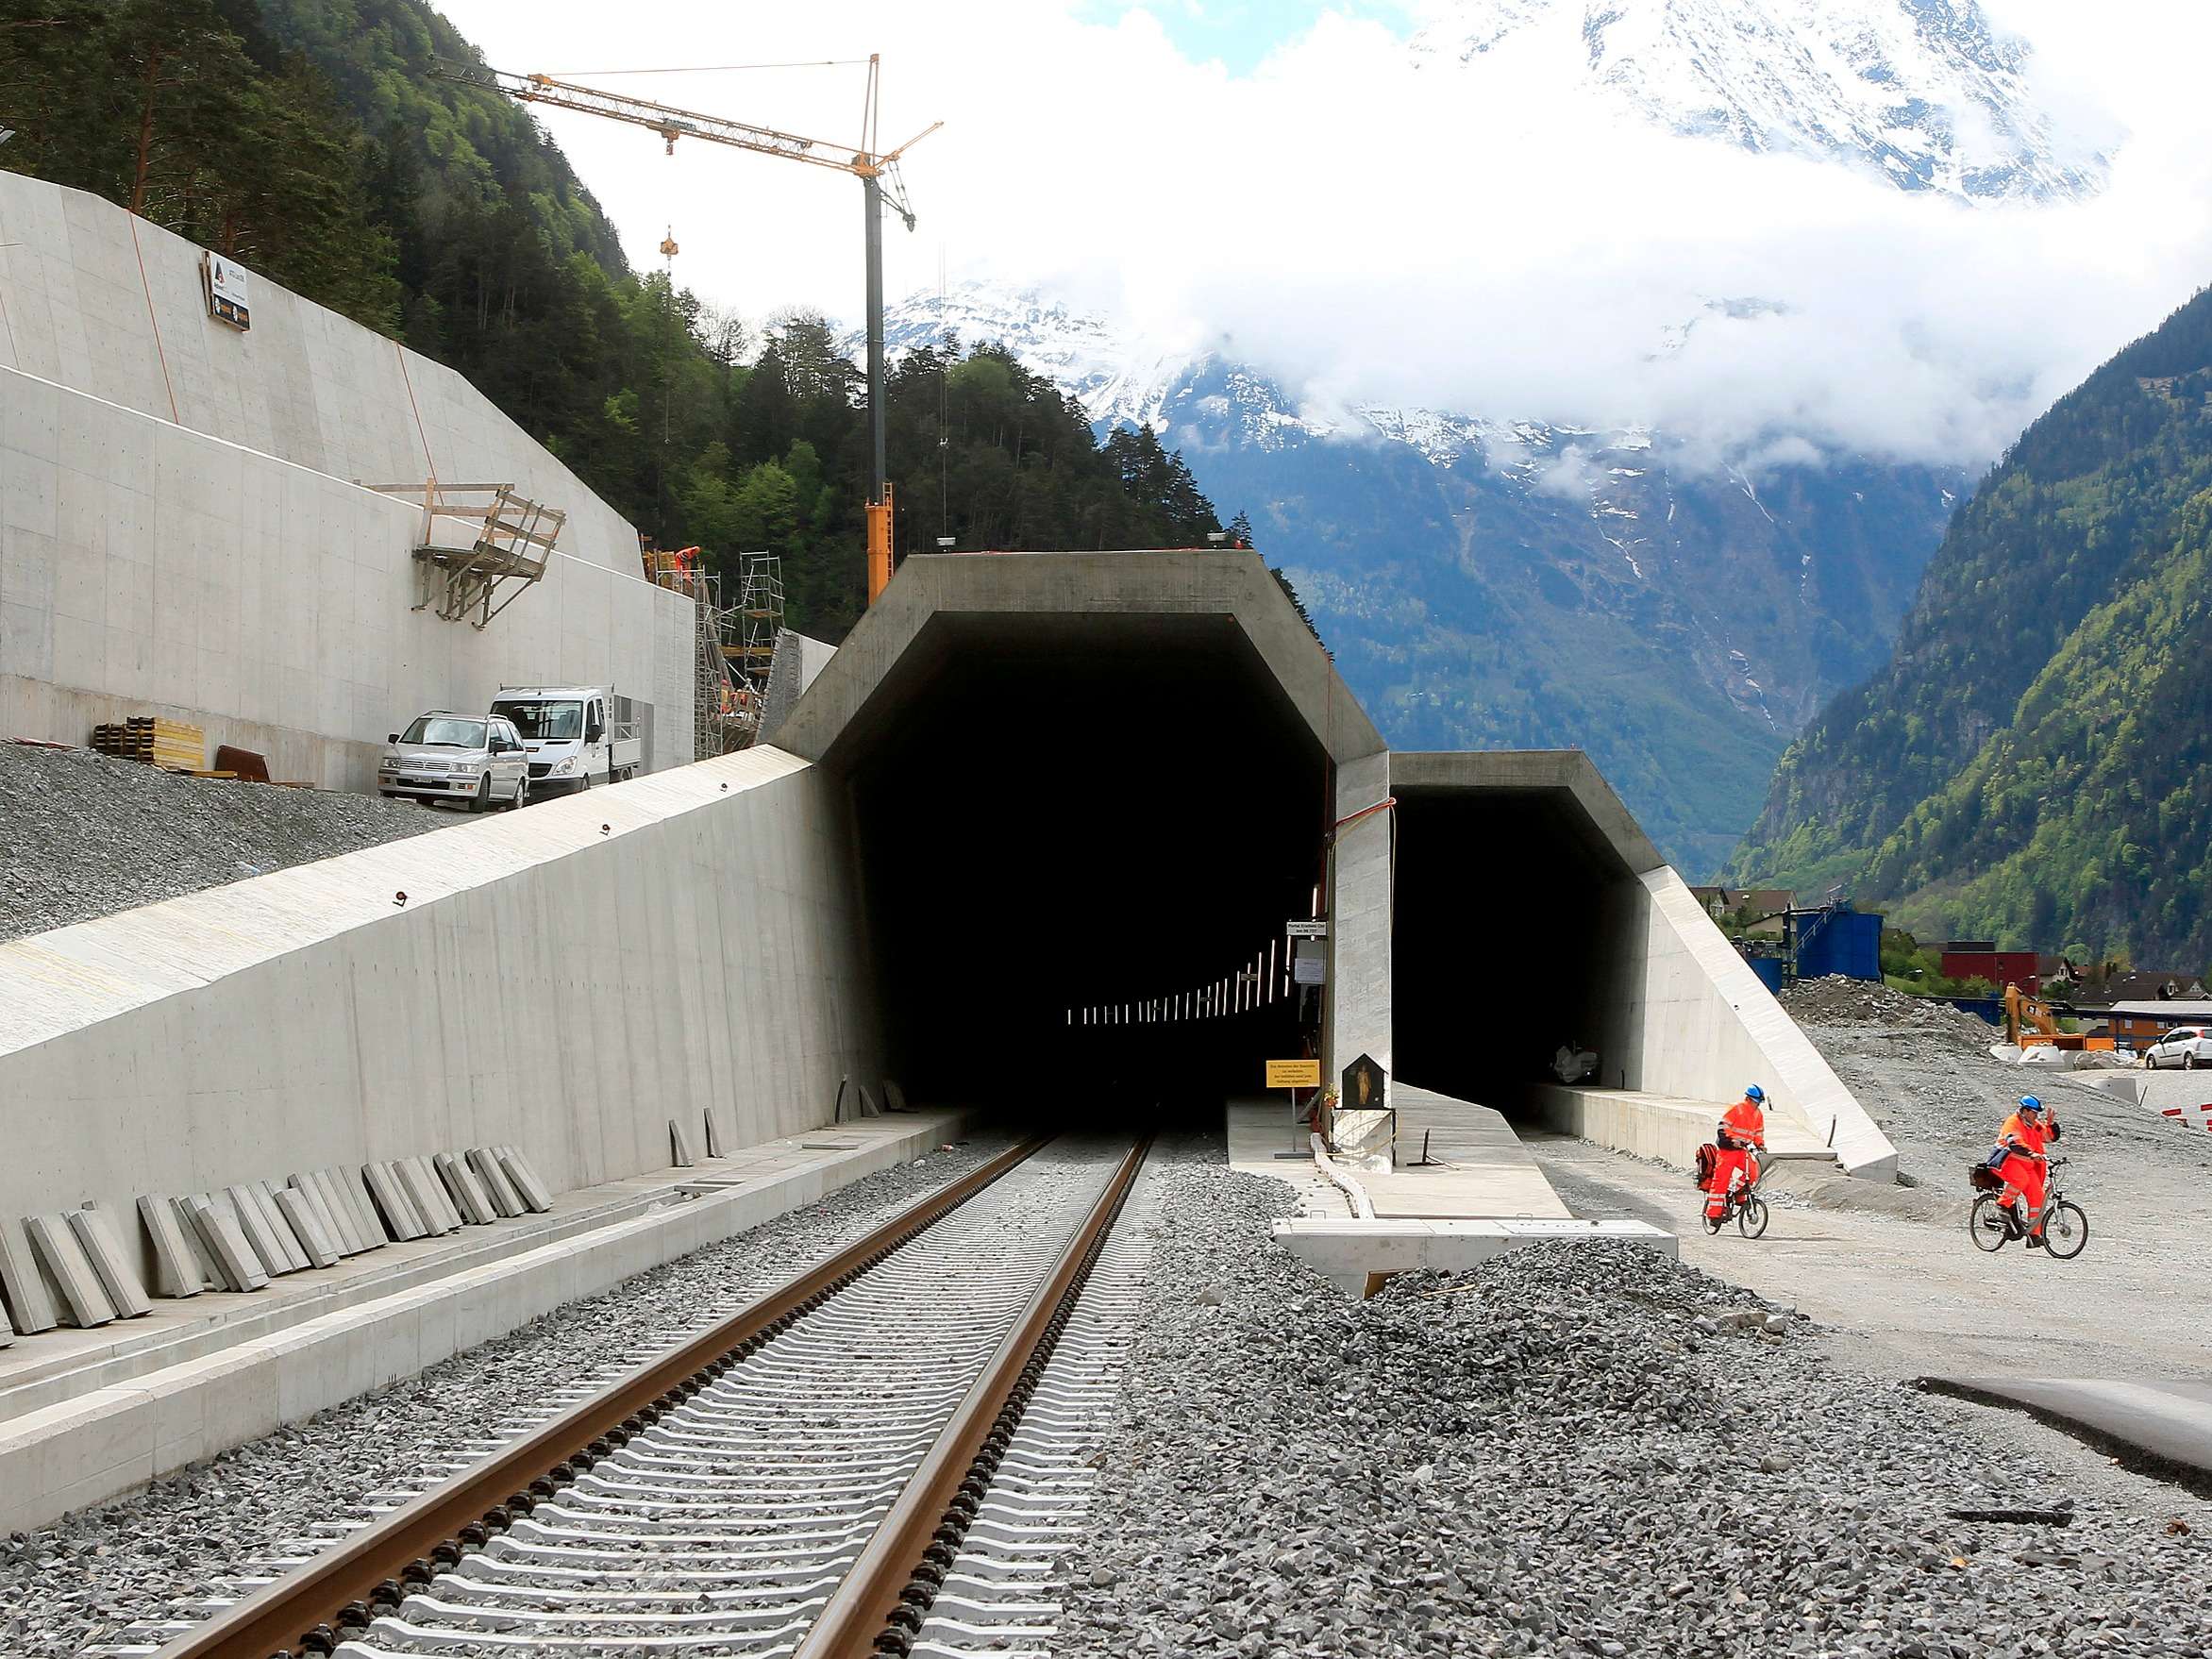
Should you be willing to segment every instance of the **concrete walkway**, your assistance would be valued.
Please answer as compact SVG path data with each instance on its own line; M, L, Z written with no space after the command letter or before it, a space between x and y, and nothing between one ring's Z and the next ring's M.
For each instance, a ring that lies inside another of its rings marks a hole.
M1450 1219L1566 1218L1570 1215L1505 1118L1495 1110L1401 1085L1393 1085L1399 1114L1397 1168L1368 1170L1346 1158L1338 1166L1366 1191L1377 1217ZM1287 1105L1277 1101L1239 1100L1228 1106L1229 1162L1233 1169L1289 1181L1299 1190L1308 1215L1341 1217L1350 1212L1343 1194L1315 1171L1304 1126L1299 1126L1294 1142ZM1433 1164L1416 1167L1425 1140Z
M1509 1122L1496 1110L1399 1083L1392 1086L1398 1113L1397 1163L1391 1170L1358 1173L1379 1216L1435 1218L1565 1218L1571 1215ZM1432 1162L1427 1167L1416 1164L1425 1149Z
M1982 1403L2017 1409L2070 1433L2131 1469L2177 1483L2203 1497L2212 1498L2212 1381L2134 1382L2104 1379L2019 1379L1982 1377L1924 1377L1918 1381L1921 1388Z
M929 1111L879 1116L734 1150L728 1156L560 1195L549 1213L385 1248L275 1280L265 1291L156 1300L153 1314L92 1331L62 1330L23 1338L0 1354L0 1533L30 1528L429 1366L552 1310L810 1202L863 1176L921 1155L959 1131L962 1113Z
M1347 1157L1333 1161L1338 1171L1366 1193L1374 1215L1355 1216L1344 1192L1318 1172L1301 1128L1306 1155L1288 1158L1291 1129L1286 1105L1234 1102L1228 1109L1230 1163L1234 1169L1290 1181L1299 1193L1301 1215L1274 1222L1272 1235L1291 1253L1348 1291L1370 1293L1389 1274L1420 1268L1461 1271L1512 1249L1535 1244L1628 1238L1672 1254L1676 1245L1667 1231L1640 1222L1575 1219L1504 1117L1490 1108L1399 1084L1392 1088L1398 1114L1398 1167L1374 1171ZM1416 1165L1425 1146L1429 1163Z

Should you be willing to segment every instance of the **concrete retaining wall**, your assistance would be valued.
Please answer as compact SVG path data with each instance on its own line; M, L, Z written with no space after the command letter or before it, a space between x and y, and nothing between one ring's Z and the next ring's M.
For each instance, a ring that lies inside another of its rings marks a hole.
M1534 1091L1536 1115L1546 1128L1638 1157L1655 1160L1686 1169L1693 1166L1698 1147L1713 1139L1714 1125L1722 1108L1707 1100L1693 1104L1606 1090L1541 1085Z
M1727 940L1672 868L1660 865L1615 888L1614 901L1633 908L1634 933L1642 945L1640 969L1632 951L1621 953L1631 977L1627 996L1615 1000L1599 1046L1607 1084L1623 1069L1627 1090L1720 1103L1734 1101L1754 1081L1768 1094L1768 1112L1799 1125L1817 1142L1832 1146L1837 1164L1853 1175L1890 1181L1896 1172L1898 1152L1797 1025ZM1644 1148L1593 1133L1589 1137L1636 1152ZM1654 1148L1650 1154L1686 1164L1688 1158ZM1653 1126L1648 1132L1664 1138L1673 1131Z
M207 315L196 247L96 197L0 171L0 733L84 743L92 725L123 713L167 712L272 757L279 775L363 789L383 735L427 707L481 708L503 681L608 683L652 709L652 767L691 759L693 608L644 580L632 527L459 376L263 279L252 281L252 327L243 334ZM420 481L433 476L448 483L505 483L568 513L547 578L483 631L419 612L411 551L420 513L351 484Z
M91 1199L126 1215L141 1193L199 1190L310 1168L484 1143L518 1143L558 1189L667 1166L667 1121L718 1109L734 1143L757 1142L827 1123L842 1074L879 1084L877 1023L863 965L842 795L803 762L759 748L2 945L0 948L0 1215L47 1211Z

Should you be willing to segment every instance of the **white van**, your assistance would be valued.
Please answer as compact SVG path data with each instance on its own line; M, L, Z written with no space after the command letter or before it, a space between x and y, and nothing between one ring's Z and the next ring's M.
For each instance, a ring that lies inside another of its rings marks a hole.
M492 702L490 713L510 720L521 734L528 762L529 793L533 797L570 793L626 779L642 770L642 742L632 725L617 729L609 717L613 696L609 688L568 686L505 686Z

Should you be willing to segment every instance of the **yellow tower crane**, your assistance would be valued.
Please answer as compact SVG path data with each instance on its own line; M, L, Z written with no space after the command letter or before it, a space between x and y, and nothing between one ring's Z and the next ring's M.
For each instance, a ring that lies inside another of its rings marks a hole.
M871 605L890 579L893 563L892 532L893 490L887 477L881 217L887 205L912 231L916 224L897 168L905 152L944 125L937 121L889 151L879 151L880 57L872 54L867 62L867 90L861 143L857 148L576 84L541 75L516 75L473 66L444 72L449 78L502 92L520 101L555 106L640 126L662 135L671 155L679 138L695 138L838 171L861 179L864 200L868 405L872 459L870 494L866 509L868 593Z

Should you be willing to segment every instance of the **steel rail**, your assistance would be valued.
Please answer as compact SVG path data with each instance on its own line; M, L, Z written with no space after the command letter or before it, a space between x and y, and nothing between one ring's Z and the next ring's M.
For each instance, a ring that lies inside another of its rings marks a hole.
M1133 1146L1015 1325L1005 1337L798 1646L793 1659L870 1659L879 1654L904 1654L951 1562L980 1499L1152 1143L1148 1133Z
M1048 1138L1033 1136L904 1210L866 1235L447 1482L351 1535L322 1554L163 1646L155 1659L266 1659L288 1654L325 1654L488 1539L552 1496L561 1483L588 1469L804 1315L1041 1149Z

